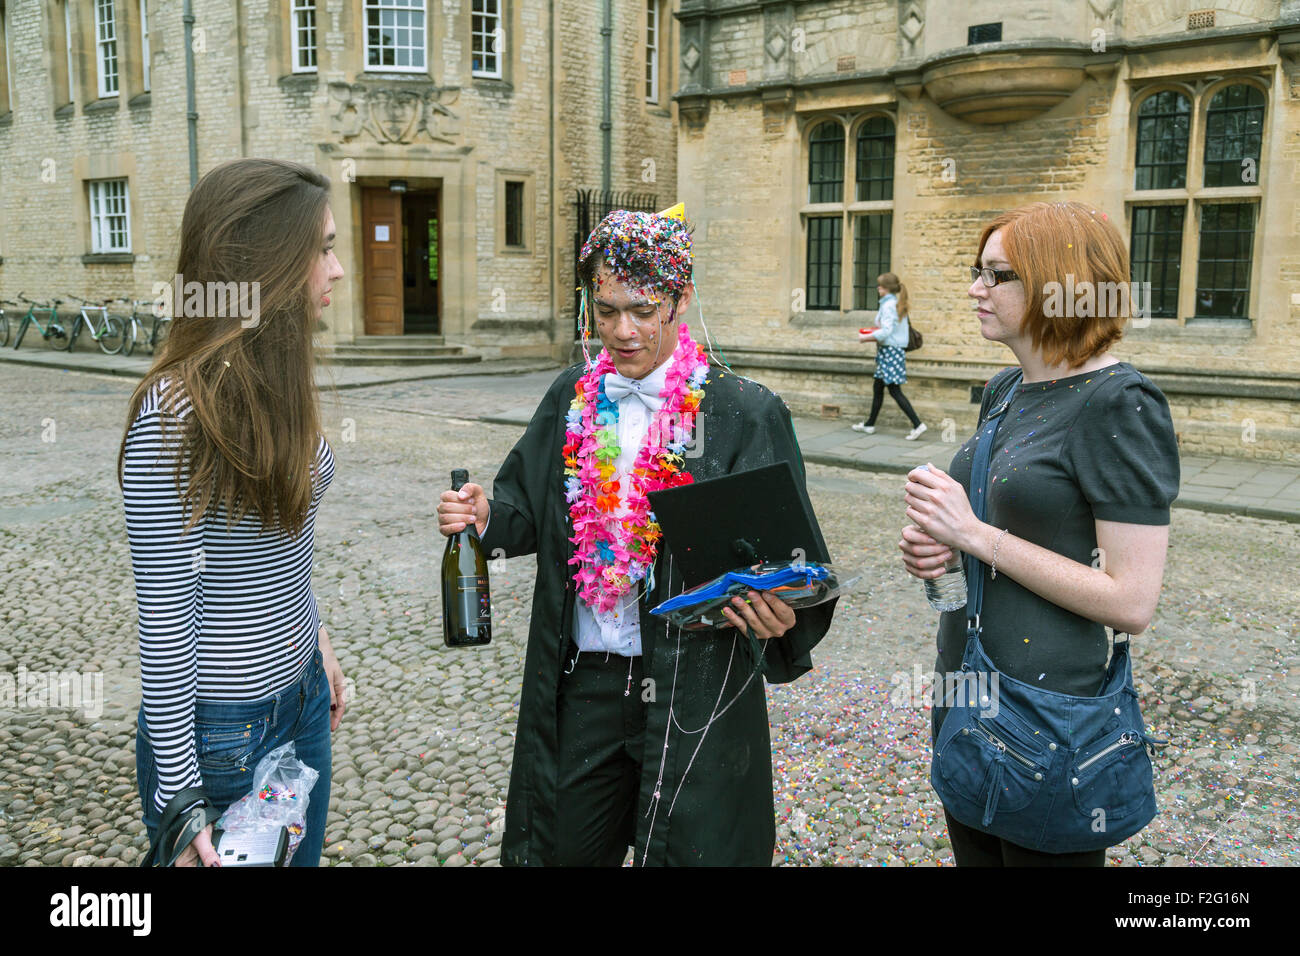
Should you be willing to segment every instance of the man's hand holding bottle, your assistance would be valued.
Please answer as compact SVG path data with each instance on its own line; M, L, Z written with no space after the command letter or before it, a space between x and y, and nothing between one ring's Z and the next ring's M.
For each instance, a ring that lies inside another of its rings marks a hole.
M489 505L485 491L480 485L466 482L459 490L447 490L442 492L437 508L439 531L443 536L450 536L458 533L466 527L472 516L480 536L485 532L489 517Z

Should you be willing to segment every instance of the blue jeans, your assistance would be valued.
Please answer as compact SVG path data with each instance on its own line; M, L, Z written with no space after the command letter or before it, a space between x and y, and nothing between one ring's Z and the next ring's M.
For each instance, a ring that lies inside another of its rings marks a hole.
M300 678L274 696L258 701L195 701L195 745L205 793L220 812L252 790L255 767L265 754L293 740L297 759L321 774L311 790L304 833L290 866L317 867L323 847L331 784L330 690L319 649ZM136 749L137 781L150 843L156 840L161 817L152 800L158 785L157 765L145 730L143 705L139 713Z

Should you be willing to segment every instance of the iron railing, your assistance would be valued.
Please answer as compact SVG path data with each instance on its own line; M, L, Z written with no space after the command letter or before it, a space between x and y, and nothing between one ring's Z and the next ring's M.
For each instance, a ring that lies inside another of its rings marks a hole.
M578 189L575 196L576 220L574 235L575 294L574 303L574 340L580 337L580 282L577 273L581 249L592 231L604 217L614 210L623 209L634 211L657 212L657 195L626 191L622 192L596 189Z

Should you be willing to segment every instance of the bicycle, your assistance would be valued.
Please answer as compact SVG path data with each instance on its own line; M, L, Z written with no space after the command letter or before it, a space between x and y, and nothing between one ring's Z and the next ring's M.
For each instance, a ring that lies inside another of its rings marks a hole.
M17 297L21 302L28 303L29 307L20 324L14 346L15 351L19 348L28 328L33 325L41 332L42 337L52 349L63 350L67 341L67 334L58 320L58 307L63 301L55 298L49 305L29 299L21 291ZM37 311L48 312L48 326L42 324Z
M6 311L6 306L19 308L17 303L6 300L0 300L0 349L7 344L9 336L9 322Z
M105 354L116 354L121 351L123 344L123 323L119 318L108 314L107 305L118 300L108 298L97 304L68 293L68 298L83 304L68 336L65 350L71 352L75 347L76 339L84 326ZM98 317L91 317L90 312L99 312Z
M152 317L152 327L145 342L149 345L151 354L156 354L160 346L165 343L171 320L169 316L159 314L153 307L155 303L151 300L130 300L132 311L130 316L124 319L125 332L123 354L131 355L141 337L144 326L144 319ZM139 311L139 306L150 306L145 312Z

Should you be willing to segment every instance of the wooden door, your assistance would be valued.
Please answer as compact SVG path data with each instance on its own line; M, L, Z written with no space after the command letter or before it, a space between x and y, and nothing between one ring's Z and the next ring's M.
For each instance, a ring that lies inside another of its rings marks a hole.
M401 250L402 212L402 195L383 188L362 188L364 315L366 335L401 335L404 329L403 270Z

